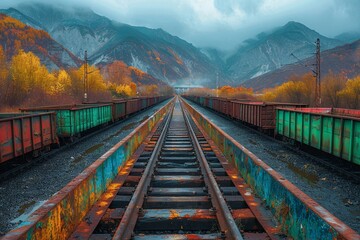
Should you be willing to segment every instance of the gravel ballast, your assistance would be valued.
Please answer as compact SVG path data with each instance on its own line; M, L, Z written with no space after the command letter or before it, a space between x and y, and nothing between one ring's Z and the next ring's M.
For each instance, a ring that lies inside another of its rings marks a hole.
M264 135L226 118L221 116L190 101L186 101L197 110L204 115L221 129L257 156L263 161L286 178L301 190L308 195L355 231L360 232L360 188L359 184L340 174L334 172L314 161L306 154L281 142Z
M38 207L58 191L65 186L80 173L110 149L114 145L125 137L150 116L166 104L169 100L165 101L134 116L124 120L120 123L102 132L84 140L71 147L65 148L60 152L44 161L33 166L31 168L8 180L0 183L0 237L20 223L25 220L29 213Z

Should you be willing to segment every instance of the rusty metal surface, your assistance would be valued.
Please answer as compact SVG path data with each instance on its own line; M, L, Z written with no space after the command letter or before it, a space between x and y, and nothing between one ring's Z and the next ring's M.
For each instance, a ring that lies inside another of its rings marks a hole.
M55 195L48 200L45 204L36 211L25 221L16 228L5 235L3 239L66 239L73 232L75 228L97 200L110 184L115 177L126 165L129 158L135 151L154 126L170 107L173 101L171 101L139 126L128 136L117 144L85 170L77 177Z
M152 130L150 134L146 138L142 144L135 152L127 162L107 189L93 206L72 234L69 239L89 239L102 218L107 219L107 224L118 224L117 219L119 222L126 210L122 208L118 208L108 209L116 197L120 189L129 175L130 171L134 171L133 167L136 162L144 150L146 146L150 144L150 140L159 124L163 120L160 120ZM135 188L133 187L122 187L122 193L127 193L127 195L131 195ZM108 216L103 217L107 214Z
M223 236L220 234L215 234L217 233L213 234L176 234L156 235L150 235L136 236L132 239L135 240L160 240L199 240L204 239L208 240L223 239Z
M49 112L47 113L17 114L0 114L0 163L4 162L31 152L48 148L53 144L58 144L58 139L56 133L56 116L54 112Z
M219 224L222 231L228 239L237 239L241 240L243 239L239 229L234 220L229 210L225 200L218 185L220 185L219 181L215 180L215 178L212 172L208 162L198 140L193 128L190 127L190 123L189 118L184 109L185 117L189 130L191 136L194 142L195 148L197 151L197 157L199 158L199 162L202 166L204 178L205 182L206 181L209 188L209 192L211 197L211 201L216 210L216 214L219 220Z
M150 176L153 174L156 160L160 152L161 145L165 138L166 132L161 130L161 135L157 136L158 140L154 147L154 148L149 159L143 175L141 177L138 182L138 184L125 212L114 234L113 239L128 239L130 238L136 223L139 213L140 208L143 204L145 195L148 188L151 180ZM170 115L165 122L165 129L169 124L171 119ZM172 106L171 111L172 113L173 108Z
M360 239L360 235L346 225L334 216L295 186L289 182L240 144L233 139L227 134L213 124L204 116L194 110L191 106L186 103L187 108L229 161L237 170L239 175L243 177L247 184L251 187L252 191L265 201L265 202L272 211L280 223L280 228L291 237L298 239Z

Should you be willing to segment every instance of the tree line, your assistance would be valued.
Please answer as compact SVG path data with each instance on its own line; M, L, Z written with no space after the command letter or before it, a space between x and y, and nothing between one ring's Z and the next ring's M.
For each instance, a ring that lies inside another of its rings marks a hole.
M20 50L8 62L3 49L0 44L0 109L9 111L14 110L21 106L47 105L50 104L66 104L81 103L84 91L84 65L79 67L65 70L61 69L53 71L49 71L46 67L34 53ZM152 96L164 94L170 94L171 88L167 85L158 86L154 84L136 84L133 80L141 81L144 73L139 70L132 67L128 67L124 62L116 61L115 62L100 69L94 66L88 66L87 70L88 74L88 99L91 101L109 100L113 98L123 98L141 96Z
M223 86L217 89L202 88L190 90L187 94L203 96L216 96L226 98L271 102L298 103L308 104L310 106L315 106L315 79L310 72L303 75L290 77L289 81L273 88L266 89L260 92L254 93L251 88L226 86ZM335 74L330 72L322 78L321 85L321 97L322 101L321 106L324 107L348 108L359 109L360 107L360 76L349 79L343 74Z

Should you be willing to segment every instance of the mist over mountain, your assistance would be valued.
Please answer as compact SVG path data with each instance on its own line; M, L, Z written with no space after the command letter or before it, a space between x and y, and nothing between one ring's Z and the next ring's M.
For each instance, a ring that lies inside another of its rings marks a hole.
M117 60L123 61L126 65L135 67L167 83L174 84L184 84L191 83L211 87L215 87L217 76L223 84L238 85L246 81L250 83L253 79L297 61L291 54L293 53L298 59L305 59L313 55L315 51L315 40L320 37L322 51L342 45L356 39L358 35L354 33L346 33L338 36L334 39L326 37L300 23L291 21L281 27L258 34L255 38L239 43L239 48L231 52L226 52L213 48L198 48L178 37L172 35L161 29L154 29L129 25L110 20L106 17L98 15L90 9L81 7L66 7L59 5L53 5L41 3L27 3L1 11L37 29L46 31L55 40L71 52L78 58L83 59L85 50L87 49L90 63L105 66Z
M199 49L179 38L171 35L161 29L151 29L143 27L136 27L112 21L105 17L98 15L89 9L77 7L71 8L61 7L38 3L34 4L21 4L15 9L6 10L8 14L25 22L34 27L42 29L48 32L53 38L75 54L75 55L83 59L85 50L87 50L90 62L95 64L104 65L108 64L116 60L124 61L127 65L136 67L147 73L168 83L180 82L185 79L195 79L203 81L204 84L211 81L213 75L217 68Z
M235 54L228 59L226 63L227 67L227 72L232 79L237 83L265 74L288 64L293 63L299 61L290 54L294 54L297 58L302 59L309 57L315 52L315 42L318 37L321 42L321 50L327 50L343 44L345 44L341 41L325 37L301 24L296 22L290 22L285 25L274 30L268 33L262 33L258 35L256 39L251 39L247 41L239 48Z
M341 34L340 34L334 37L334 38L346 43L351 43L356 41L360 39L360 32L346 32Z
M360 40L355 41L355 42L324 51L321 54L321 75L324 76L330 72L330 71L335 74L342 74L348 78L352 78L360 74ZM311 71L307 66L312 66L315 62L314 56L304 60L300 63L289 64L278 69L258 77L248 80L243 83L244 86L252 88L257 91L267 88L271 88L281 84L287 81L290 77L295 75L299 75L299 76Z

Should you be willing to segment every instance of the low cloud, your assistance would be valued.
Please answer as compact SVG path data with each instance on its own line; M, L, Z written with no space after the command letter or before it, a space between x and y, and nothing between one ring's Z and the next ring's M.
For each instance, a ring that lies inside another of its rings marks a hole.
M186 40L199 47L213 47L226 50L232 49L239 45L243 40L253 37L259 33L285 24L289 21L298 21L326 36L331 37L347 31L360 31L360 1L354 0L305 0L301 1L295 0L219 0L121 0L77 0L76 5L90 8L97 13L114 20L132 25L154 28L161 28L170 33ZM0 5L3 9L24 2L29 3L29 1L13 0L1 0ZM74 5L73 0L53 0L52 4ZM43 3L51 3L44 0Z

